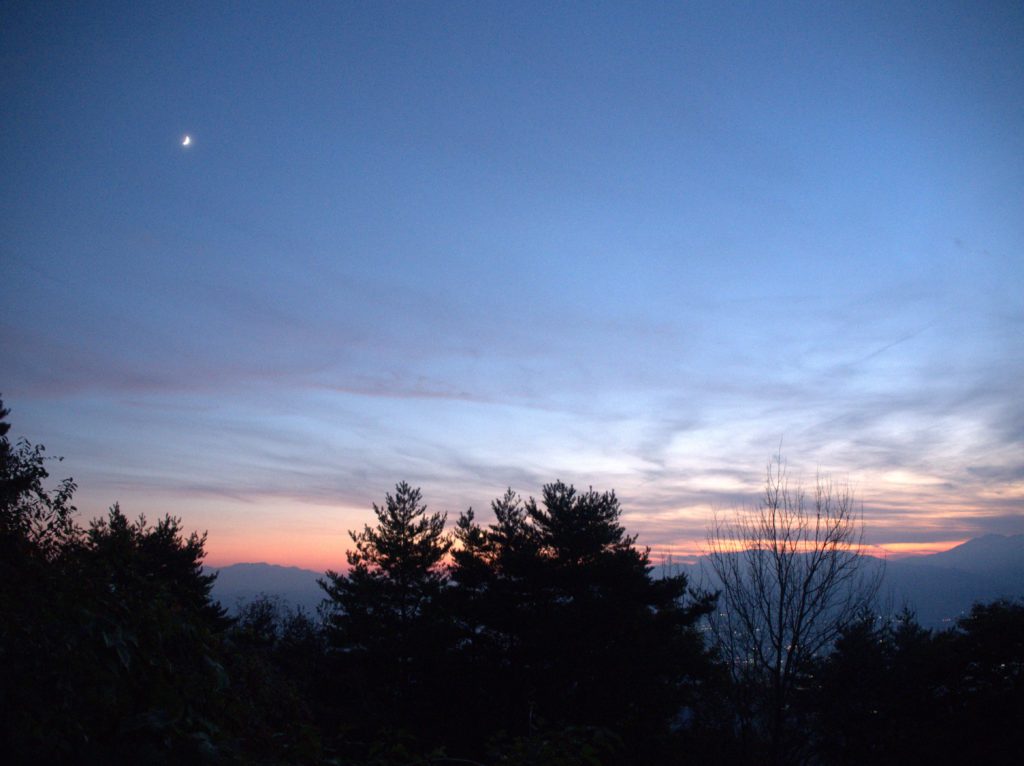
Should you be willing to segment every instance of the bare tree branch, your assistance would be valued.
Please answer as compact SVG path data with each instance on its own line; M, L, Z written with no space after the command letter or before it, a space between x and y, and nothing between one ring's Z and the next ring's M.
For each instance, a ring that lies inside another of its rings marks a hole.
M813 659L827 651L842 629L873 604L883 572L865 567L863 516L848 485L836 486L829 476L817 475L812 499L799 485L791 488L782 456L777 454L768 462L764 491L755 509L741 509L724 517L717 514L707 535L707 561L717 586L721 589L720 605L710 624L738 687L762 689L765 693L753 724L765 727L771 742L773 761L780 762L793 756L786 751L786 712L792 690Z

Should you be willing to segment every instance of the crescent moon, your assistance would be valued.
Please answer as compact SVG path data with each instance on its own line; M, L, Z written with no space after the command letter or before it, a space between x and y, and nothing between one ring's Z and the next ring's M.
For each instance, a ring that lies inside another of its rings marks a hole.
M192 141L190 136L186 134L183 138L182 142L182 146L186 147L190 145Z

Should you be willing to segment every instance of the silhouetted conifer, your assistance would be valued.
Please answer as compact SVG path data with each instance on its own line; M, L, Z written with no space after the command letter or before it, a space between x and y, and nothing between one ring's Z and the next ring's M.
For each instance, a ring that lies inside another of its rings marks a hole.
M543 488L541 501L519 499L511 491L491 505L497 521L484 531L468 513L463 515L455 531L462 548L453 557L452 579L470 611L464 614L462 646L468 648L466 678L477 679L476 694L469 685L461 691L471 697L475 724L488 731L504 730L513 736L531 737L538 725L595 727L621 738L629 760L662 758L669 747L671 724L686 705L695 703L697 690L711 665L696 623L710 609L711 599L690 594L685 575L654 579L647 551L638 548L619 522L621 509L615 493L581 492L558 481Z
M350 534L355 547L347 552L348 572L328 571L320 584L327 594L323 612L344 700L339 702L345 726L357 728L355 736L364 737L387 727L427 738L437 735L437 698L444 693L445 680L440 673L450 634L450 622L442 612L440 598L447 579L442 562L451 545L444 531L445 516L439 513L427 514L420 491L403 482L396 486L395 495L387 494L384 506L373 505L378 524Z

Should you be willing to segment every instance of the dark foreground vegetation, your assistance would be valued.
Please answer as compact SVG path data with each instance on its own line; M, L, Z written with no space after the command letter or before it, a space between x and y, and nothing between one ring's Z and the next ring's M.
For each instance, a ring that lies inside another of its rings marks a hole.
M865 612L838 625L832 648L798 665L780 708L772 679L758 672L740 672L704 626L717 607L715 595L693 592L684 576L655 577L646 554L619 524L619 504L613 493L579 492L559 482L545 487L539 502L509 493L493 503L494 523L483 526L467 511L447 534L444 517L426 512L418 491L402 483L376 512L377 523L354 535L346 572L325 574L322 620L261 598L231 620L210 597L212 577L202 571L205 537L185 534L175 518L130 521L116 506L85 530L75 523L71 481L49 486L43 448L9 443L7 423L0 423L0 749L6 763L143 763L407 765L422 764L553 764L818 763L1016 763L1024 743L1024 605L1004 601L977 606L949 632L925 632L909 614L887 621Z

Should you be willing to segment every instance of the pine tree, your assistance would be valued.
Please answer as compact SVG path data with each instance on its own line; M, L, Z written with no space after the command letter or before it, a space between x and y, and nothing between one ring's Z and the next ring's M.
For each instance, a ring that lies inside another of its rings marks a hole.
M570 485L558 482L544 486L540 502L518 498L511 491L491 505L496 521L485 530L467 513L460 520L455 535L462 549L454 555L452 577L456 591L472 590L472 596L460 603L474 607L465 616L463 651L478 682L481 707L491 706L492 721L473 721L473 725L532 738L540 725L563 727L594 727L620 738L631 757L655 761L664 751L672 719L687 702L711 665L695 623L710 610L711 600L690 593L685 575L654 579L647 550L638 548L620 523L621 508L614 492L578 491Z
M429 711L437 708L430 698L442 691L440 669L450 631L440 605L440 597L448 578L441 564L452 543L444 531L446 515L439 513L428 514L419 490L402 481L382 506L373 505L377 526L366 525L361 533L349 532L355 547L347 552L348 572L328 571L320 584L328 596L322 606L330 643L337 659L339 680L354 686L350 693L356 705L344 714L372 731L391 727L418 734L428 730Z

